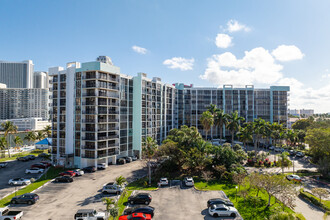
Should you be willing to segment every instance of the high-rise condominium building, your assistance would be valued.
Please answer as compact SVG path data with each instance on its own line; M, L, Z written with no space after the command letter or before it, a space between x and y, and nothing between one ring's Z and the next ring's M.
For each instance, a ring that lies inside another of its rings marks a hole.
M125 75L120 73L120 68L113 65L110 57L100 56L95 62L81 63L69 63L65 69L60 67L50 68L52 99L52 126L53 130L52 153L52 159L57 163L62 165L79 167L94 166L98 163L116 163L116 159L125 156L141 156L143 139L150 135L160 144L166 137L169 131L182 125L195 126L202 132L203 130L199 121L201 115L211 103L222 109L227 113L236 111L248 121L252 121L259 117L271 122L287 123L287 107L289 87L271 87L267 89L255 89L252 85L244 88L234 88L228 85L221 88L196 88L179 84L171 85L163 83L156 77L150 80L145 73L140 73L135 77ZM219 137L219 132L215 129L212 133L214 137Z
M0 61L0 83L3 83L7 85L7 88L33 88L33 81L34 65L32 61L31 60L27 60L27 61L18 62Z
M30 89L22 88L0 88L0 119L6 119L29 118L41 118L45 120L49 120L48 99L49 94L47 89L42 89L28 88Z
M34 71L33 80L33 88L49 88L48 72L47 74L47 72L37 71L35 73Z

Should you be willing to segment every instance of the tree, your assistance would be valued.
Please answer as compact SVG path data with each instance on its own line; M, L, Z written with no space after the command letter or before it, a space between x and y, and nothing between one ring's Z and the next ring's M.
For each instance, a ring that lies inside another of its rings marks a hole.
M119 212L118 207L113 207L109 210L110 212L111 217L112 215L113 220L117 219L116 218L119 214Z
M287 130L286 138L288 143L289 143L290 146L295 146L297 139L297 134L293 131L295 130L288 129L290 130Z
M26 140L31 143L32 141L33 143L36 139L36 135L35 132L31 131L29 132L25 135L24 140Z
M16 146L20 145L24 144L23 143L22 139L18 136L15 136L14 140L15 146L15 148L19 148Z
M327 196L329 193L327 189L323 188L313 188L312 191L312 193L318 197L319 197L320 201L321 204L322 201L322 197L327 197Z
M297 121L293 124L292 125L292 129L297 130L302 130L306 131L309 126L313 124L312 123L313 121L309 119L301 119Z
M330 128L325 128L322 127L318 128L308 129L307 134L305 138L306 143L308 143L310 148L310 152L312 155L312 159L314 163L318 163L323 157L330 157Z
M219 165L223 165L225 166L227 171L231 171L232 165L237 163L237 159L238 160L236 152L230 147L219 146L215 146L213 150L213 152L214 158L212 162L214 167L215 166Z
M144 157L147 161L148 165L148 171L149 181L149 185L151 185L151 161L153 158L155 154L158 147L156 141L151 137L149 136L143 139L143 149L142 149Z
M263 178L262 174L256 173L252 173L252 174L248 176L248 180L250 184L251 187L257 190L256 198L257 196L258 198L259 191L263 189Z
M288 168L291 167L292 163L288 157L289 154L286 152L282 152L281 154L277 155L279 157L278 161L277 161L279 165L280 165L282 170L282 174L284 174L284 168Z
M322 175L323 177L327 178L329 176L330 172L330 158L326 157L324 157L320 159L318 163L318 170Z
M252 130L252 124L250 123L245 123L245 126L244 127L240 127L239 132L237 132L237 135L240 141L243 142L244 147L246 147L246 143L251 142L253 141Z
M45 138L46 137L50 137L52 132L52 129L50 125L46 125L48 126L45 126L43 130Z
M210 113L212 112L206 111L204 112L203 112L201 117L200 120L201 123L205 131L205 134L206 138L205 138L207 141L207 134L209 130L210 130L214 123L214 119L212 114Z
M120 176L116 178L115 181L117 185L122 187L126 182L127 184L127 181L125 177L121 176Z
M264 136L266 129L266 123L264 119L258 118L259 119L255 119L253 123L253 129L254 139L255 157L257 153L257 148L259 148L259 143L260 139Z
M117 202L113 199L108 197L103 197L105 198L102 198L103 203L106 205L106 211L109 212L111 207L113 207L116 203Z
M215 117L217 109L216 105L212 104L209 104L211 105L207 108L210 113L211 113L213 118L213 122L215 121ZM213 132L212 128L214 124L214 122L211 128L212 132L211 130L211 139L213 143Z
M227 125L228 121L228 114L226 114L225 115L224 110L220 109L219 108L216 112L214 120L216 126L219 126L220 138L220 142L222 139L223 131L223 127Z
M240 190L241 183L242 185L245 179L246 175L247 174L242 173L236 173L238 174L234 174L233 177L233 182L239 186L239 192Z
M228 121L229 121L227 125L227 127L231 133L232 141L232 148L234 145L234 136L235 132L239 130L240 124L240 122L245 120L244 118L239 116L237 111L234 112L228 116Z
M7 145L7 141L5 137L0 137L0 150L3 151L6 149Z
M38 131L35 137L36 140L40 141L44 139L46 137L44 132L42 131Z
M2 129L4 132L4 137L7 138L8 134L15 133L17 133L18 127L14 125L11 121L6 121L1 124ZM8 141L7 139L7 144L8 156L11 157L10 152L10 140Z
M281 131L282 133L284 129L282 124L278 124L277 122L273 122L275 123L271 124L270 128L271 132L271 137L273 140L275 144L273 145L277 146L277 139L278 141L281 137Z

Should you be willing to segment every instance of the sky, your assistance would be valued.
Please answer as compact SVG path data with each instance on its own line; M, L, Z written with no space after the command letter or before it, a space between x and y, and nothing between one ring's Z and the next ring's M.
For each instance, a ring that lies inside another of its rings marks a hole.
M47 71L49 67L63 66L72 61L84 62L93 61L100 55L108 55L115 65L120 67L122 73L133 76L140 72L147 73L149 78L160 77L162 81L170 84L180 82L196 86L219 87L230 84L236 87L253 85L257 88L266 88L272 85L290 86L290 109L298 108L313 109L318 113L330 112L330 1L326 0L311 1L307 0L276 0L271 1L257 0L246 1L230 0L210 0L198 1L176 0L51 0L0 0L0 60L14 61L33 60L36 71Z

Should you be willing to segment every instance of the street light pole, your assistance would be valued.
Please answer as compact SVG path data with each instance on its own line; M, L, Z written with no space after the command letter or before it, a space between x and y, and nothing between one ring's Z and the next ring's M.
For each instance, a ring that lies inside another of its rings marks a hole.
M234 187L236 188L236 203L237 201L237 192L238 186Z

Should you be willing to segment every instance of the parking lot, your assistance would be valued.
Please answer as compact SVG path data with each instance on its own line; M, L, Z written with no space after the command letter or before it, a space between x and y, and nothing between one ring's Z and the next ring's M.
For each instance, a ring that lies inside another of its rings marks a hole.
M8 185L8 183L9 179L16 178L25 178L29 179L31 178L35 178L39 176L39 174L25 174L25 170L31 166L31 165L39 162L43 159L39 158L34 159L36 160L25 161L27 162L19 161L9 161L7 167L3 168L0 168L0 198L15 190L15 186L12 186Z
M183 187L180 185L169 187L163 187L156 191L136 191L132 192L136 194L136 193L143 192L150 193L152 197L152 201L149 205L155 208L155 214L153 219L158 220L167 220L172 219L185 220L189 219L194 220L205 219L203 220L220 219L234 219L230 217L225 217L217 218L211 217L208 213L207 205L207 201L212 198L225 198L225 194L221 191L200 191L196 190L192 187Z
M24 211L24 220L62 220L73 219L75 214L78 209L86 209L93 208L104 211L106 206L102 202L102 197L109 196L101 193L102 186L106 183L115 181L115 178L121 175L130 180L140 177L146 174L145 163L141 161L136 161L123 165L115 165L109 166L106 170L98 171L94 173L87 173L80 177L75 177L73 183L50 183L35 192L40 196L40 200L35 204L30 206L26 205L11 205L11 210L20 210Z

